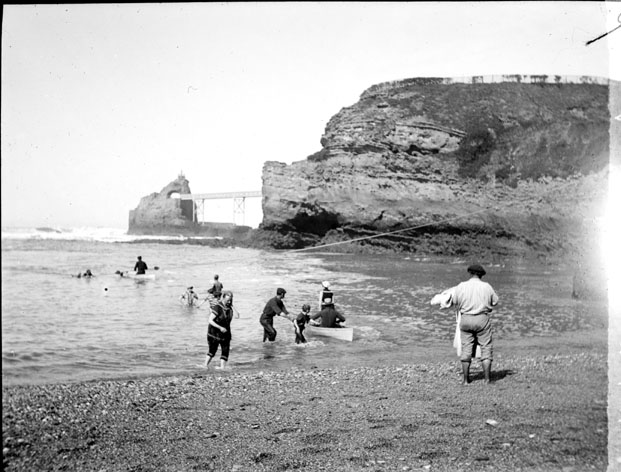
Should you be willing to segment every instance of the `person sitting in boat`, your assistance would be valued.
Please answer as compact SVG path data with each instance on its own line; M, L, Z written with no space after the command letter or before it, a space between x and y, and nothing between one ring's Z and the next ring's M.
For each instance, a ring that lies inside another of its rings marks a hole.
M322 281L322 289L320 293L319 302L319 310L322 310L326 305L326 300L330 299L333 304L334 302L334 294L330 288L330 281Z
M324 306L321 311L316 313L310 317L311 321L321 318L320 326L330 328L338 328L342 327L341 323L345 322L346 318L339 312L335 308L332 299L326 298L324 301Z
M200 300L199 299L198 295L194 292L193 287L194 286L189 286L191 287L188 287L185 293L181 295L179 299L181 303L190 307L194 306L196 305L196 301Z

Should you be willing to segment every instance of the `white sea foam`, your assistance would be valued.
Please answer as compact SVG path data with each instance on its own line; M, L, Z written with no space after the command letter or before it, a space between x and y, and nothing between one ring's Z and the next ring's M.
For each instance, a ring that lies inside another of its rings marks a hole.
M197 239L203 240L216 239L221 239L221 237L191 237L180 235L129 235L125 229L105 227L81 227L71 228L39 227L35 228L3 227L1 231L1 235L2 239L17 239L21 240L34 239L59 240L91 241L108 242L130 242L139 240L156 241L183 241Z

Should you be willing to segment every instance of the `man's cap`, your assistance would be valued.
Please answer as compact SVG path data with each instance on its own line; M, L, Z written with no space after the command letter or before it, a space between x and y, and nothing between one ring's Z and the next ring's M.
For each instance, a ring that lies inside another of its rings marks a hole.
M286 294L286 290L283 288L278 288L276 293L278 294L276 295L284 295Z
M227 296L227 295L231 297L232 299L233 295L233 292L229 290L226 290L222 291L222 297Z
M190 290L193 290L193 286L190 286L186 289Z
M483 276L487 273L486 272L481 265L477 264L473 264L468 267L467 271L472 274Z
M323 287L327 289L331 288L330 287L330 282L328 281L323 281L322 284Z

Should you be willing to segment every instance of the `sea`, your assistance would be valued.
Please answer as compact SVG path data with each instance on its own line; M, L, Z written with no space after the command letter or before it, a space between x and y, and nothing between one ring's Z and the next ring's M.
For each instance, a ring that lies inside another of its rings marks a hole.
M468 278L466 267L473 262L483 263L488 272L485 278L499 294L500 302L493 314L494 338L506 341L526 337L545 338L594 326L593 310L606 310L606 305L572 299L572 267L528 260L496 261L417 256L413 254L368 255L313 251L298 252L209 246L198 238L129 235L121 228L2 228L2 386L56 383L203 372L209 304L189 308L178 300L189 285L204 299L215 275L234 296L234 304L241 317L233 319L229 371L258 372L273 369L302 369L403 364L432 355L457 360L452 346L455 329L455 311L430 305L432 296ZM277 342L265 344L259 318L266 302L274 296L278 287L286 288L285 304L289 312L296 315L307 302L316 312L322 281L330 281L337 309L343 313L354 330L353 342L309 336L306 344L296 345L292 322L276 316ZM132 271L138 255L144 258L151 278L142 280L115 275L117 271ZM75 277L90 268L94 278Z

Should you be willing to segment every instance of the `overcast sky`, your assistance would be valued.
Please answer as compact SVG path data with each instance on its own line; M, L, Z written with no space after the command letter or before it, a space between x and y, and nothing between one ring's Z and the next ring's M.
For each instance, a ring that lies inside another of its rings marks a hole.
M2 28L2 188L2 226L107 227L127 228L128 212L137 206L141 197L160 190L183 171L194 193L260 190L263 163L271 159L291 164L321 149L320 140L328 120L342 108L354 104L364 90L377 83L421 76L459 76L505 74L591 75L621 80L620 62L610 63L615 54L621 58L621 29L586 47L584 43L618 26L621 4L606 2L310 3L5 5ZM256 226L260 220L260 200L247 200L246 224ZM232 219L233 202L220 202L211 220L227 221L215 213L222 212Z

